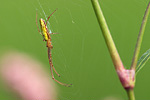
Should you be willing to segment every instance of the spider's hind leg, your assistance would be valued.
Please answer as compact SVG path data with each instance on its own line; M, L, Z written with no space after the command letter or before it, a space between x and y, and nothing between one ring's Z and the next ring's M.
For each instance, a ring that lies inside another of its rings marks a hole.
M53 80L62 85L68 87L69 87L73 84L66 84L59 81L55 79L53 74L52 67L51 65L50 67L52 78Z

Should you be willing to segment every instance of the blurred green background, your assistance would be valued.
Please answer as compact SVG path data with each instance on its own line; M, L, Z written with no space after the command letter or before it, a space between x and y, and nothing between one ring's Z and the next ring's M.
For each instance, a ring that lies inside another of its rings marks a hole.
M52 41L54 48L52 51L53 62L56 69L62 77L60 78L57 77L55 78L65 83L71 83L74 85L69 88L60 85L56 83L58 90L59 88L58 100L109 100L105 98L113 97L119 100L127 100L127 96L119 81L112 62L100 29L94 12L90 0L24 0L1 0L0 5L0 48L1 55L5 51L14 49L28 54L37 59L46 65L45 69L49 70L49 65L47 57L47 52L46 43L42 41L42 36L38 33L36 23L36 10L38 13L38 18L45 18L44 11L47 16L53 12L57 7L58 9L53 15L50 19L50 29L55 33L60 33L58 34L52 35ZM129 69L131 62L137 38L141 24L143 16L149 0L99 0L100 4L116 45L119 53L124 64ZM150 63L149 61L138 75L136 81L135 92L136 100L150 100L150 86L149 88L150 81L149 77L150 67ZM150 25L150 17L149 17L143 41L140 55L150 48L150 41L149 43L150 31L149 29ZM12 100L13 97L14 100L18 100L12 93L3 89L3 84L0 87L0 100Z

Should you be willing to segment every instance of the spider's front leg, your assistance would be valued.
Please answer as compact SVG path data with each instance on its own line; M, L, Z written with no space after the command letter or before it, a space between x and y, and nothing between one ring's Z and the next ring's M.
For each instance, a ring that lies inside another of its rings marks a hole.
M53 34L60 34L58 33L50 33Z

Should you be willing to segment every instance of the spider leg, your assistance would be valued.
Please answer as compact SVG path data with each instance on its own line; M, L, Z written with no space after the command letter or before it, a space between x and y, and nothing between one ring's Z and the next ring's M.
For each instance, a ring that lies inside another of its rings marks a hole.
M53 74L52 67L51 65L50 67L52 78L53 80L60 84L65 86L69 87L71 87L69 86L73 84L66 84L59 81L55 79Z
M58 76L60 77L60 76L55 69L52 62L51 49L50 47L48 52L49 58L48 56L50 64L50 65Z
M60 77L60 76L55 69L52 63L52 67L56 74ZM52 57L51 59L51 64L52 62Z
M68 87L71 87L69 86L73 84L66 84L59 81L55 79L53 73L52 68L53 68L55 72L59 77L59 75L54 68L53 64L52 63L51 54L50 50L52 49L48 47L48 55L50 67L52 78L53 80L60 84Z
M52 34L60 34L58 33L49 33Z
M38 30L38 31L42 36L42 32L41 34L40 30L38 26L37 17L37 11L36 14L36 23Z
M53 13L59 8L56 8L49 16L46 21L46 26L49 19L51 16L52 14L53 16Z

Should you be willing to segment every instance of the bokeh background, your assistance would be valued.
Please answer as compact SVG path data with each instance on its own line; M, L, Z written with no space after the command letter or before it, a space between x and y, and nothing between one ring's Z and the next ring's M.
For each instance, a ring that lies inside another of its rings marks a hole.
M45 69L49 71L49 77L51 78L50 70L48 61L47 56L47 52L46 43L44 43L42 37L38 32L36 24L36 11L38 14L38 19L41 18L45 19L49 15L57 8L58 9L49 20L50 24L50 28L52 32L60 34L52 35L52 42L54 47L52 51L53 62L56 69L61 76L61 79L55 75L58 80L65 83L71 83L74 85L68 88L60 85L56 83L57 89L59 90L58 95L58 100L127 100L127 96L125 91L122 87L119 81L112 62L100 29L94 12L90 0L11 0L1 0L0 5L0 55L9 50L17 50L25 53L37 59L45 65ZM145 10L148 4L149 0L99 0L99 1L113 38L116 44L117 48L125 67L129 68L130 66L137 38ZM137 100L150 100L150 86L149 88L150 81L149 77L150 67L150 62L148 62L138 75L136 79L135 94ZM150 48L150 44L149 40L150 36L150 16L148 20L140 54L141 55ZM3 81L0 81L0 100L18 100L15 93L10 92L5 90L5 88L3 85Z

